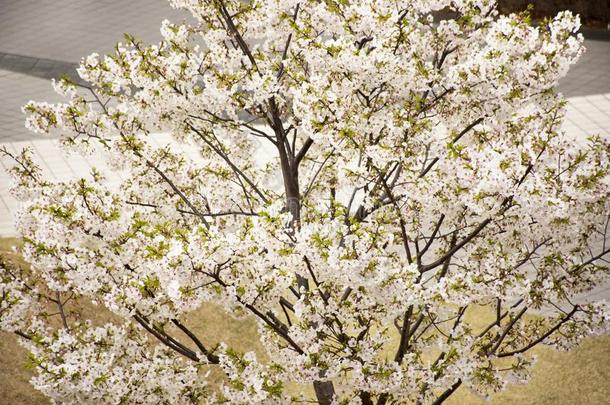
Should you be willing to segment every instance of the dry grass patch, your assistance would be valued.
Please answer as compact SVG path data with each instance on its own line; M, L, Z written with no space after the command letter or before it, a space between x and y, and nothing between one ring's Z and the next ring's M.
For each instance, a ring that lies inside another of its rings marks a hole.
M538 347L532 350L538 357L538 362L534 369L532 378L529 384L522 386L512 385L505 391L494 396L487 402L470 393L466 388L462 387L446 402L452 405L477 405L486 403L499 404L533 404L566 405L579 404L604 405L610 402L610 336L587 338L582 346L570 352L558 352L546 347ZM266 359L264 351L257 337L257 328L254 319L246 317L242 320L234 320L218 306L206 305L205 307L187 316L186 324L211 347L222 340L239 351L255 351L260 359ZM0 331L0 404L23 405L49 404L48 400L29 385L28 381L34 372L26 368L26 351L18 345L16 336ZM112 315L91 304L81 308L81 314L97 323L103 323L112 319ZM0 252L17 261L21 260L11 249L20 242L13 238L0 238ZM476 309L466 315L471 322L484 324L488 319L482 309ZM295 395L304 387L289 385L288 390ZM213 381L220 381L223 377L217 371L213 376ZM307 392L311 395L311 390L308 386Z
M559 352L548 347L540 346L531 350L538 356L538 362L533 369L531 381L525 385L511 385L507 390L492 397L490 402L477 397L462 386L446 403L450 405L481 405L485 404L510 405L526 404L535 405L606 405L610 403L610 335L598 337L587 338L581 346L569 352Z

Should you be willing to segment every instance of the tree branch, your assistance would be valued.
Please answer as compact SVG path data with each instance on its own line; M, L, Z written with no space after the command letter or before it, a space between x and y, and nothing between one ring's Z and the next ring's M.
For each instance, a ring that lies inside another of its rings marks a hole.
M295 157L295 162L297 166L299 165L302 160L305 156L307 152L313 144L314 143L312 139L311 138L307 138L307 139Z
M556 331L564 324L571 319L571 318L579 309L578 305L575 305L571 311L554 326L541 336L537 339L531 342L527 345L519 349L507 352L502 352L497 355L497 357L506 357L525 352L540 343Z

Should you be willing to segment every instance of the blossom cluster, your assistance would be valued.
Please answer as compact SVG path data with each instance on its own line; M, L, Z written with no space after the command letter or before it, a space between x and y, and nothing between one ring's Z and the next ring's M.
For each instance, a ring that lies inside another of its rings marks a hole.
M128 34L111 55L92 54L82 60L78 72L86 87L65 78L53 84L66 103L28 102L26 125L36 132L58 134L66 153L100 153L111 168L61 182L48 181L27 152L3 153L14 161L12 193L24 203L15 221L24 242L21 252L30 266L27 278L7 265L0 268L0 328L19 334L38 373L31 383L57 402L94 401L148 403L282 403L315 400L322 404L440 403L462 385L486 397L511 382L526 382L534 361L528 350L541 343L569 349L587 335L607 332L610 311L606 303L581 298L608 279L610 204L610 142L596 135L577 141L561 130L566 102L554 87L584 50L577 17L566 11L534 27L526 13L499 16L492 0L330 0L170 1L192 13L193 23L162 22L162 42L148 46ZM207 341L193 331L219 325L198 325L190 315L210 304L221 306L227 323L247 318L258 322L257 340L264 352L241 352L223 340ZM107 315L109 321L96 325L74 307L92 303ZM158 147L152 140L160 133L170 133L175 143ZM175 145L197 149L198 156L190 156Z

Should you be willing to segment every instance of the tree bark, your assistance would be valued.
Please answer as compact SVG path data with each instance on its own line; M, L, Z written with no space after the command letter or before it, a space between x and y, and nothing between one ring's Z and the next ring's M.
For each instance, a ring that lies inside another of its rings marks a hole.
M313 385L318 403L321 405L331 405L334 395L334 388L332 382L328 381L314 381Z

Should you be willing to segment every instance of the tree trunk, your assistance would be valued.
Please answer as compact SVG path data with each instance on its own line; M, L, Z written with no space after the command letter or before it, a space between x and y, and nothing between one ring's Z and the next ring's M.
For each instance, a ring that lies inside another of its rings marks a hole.
M301 207L299 182L298 177L298 161L293 154L289 155L285 143L285 133L275 101L272 98L269 104L272 118L271 125L276 136L277 145L286 196L286 210L292 214L293 218L291 228L298 229L300 225L300 211ZM314 381L313 385L318 403L322 405L330 405L335 395L334 387L332 381ZM308 288L307 278L302 276L297 273L297 283L299 287Z
M332 402L335 393L334 388L332 382L328 381L314 381L313 385L318 403L321 405L330 405Z

